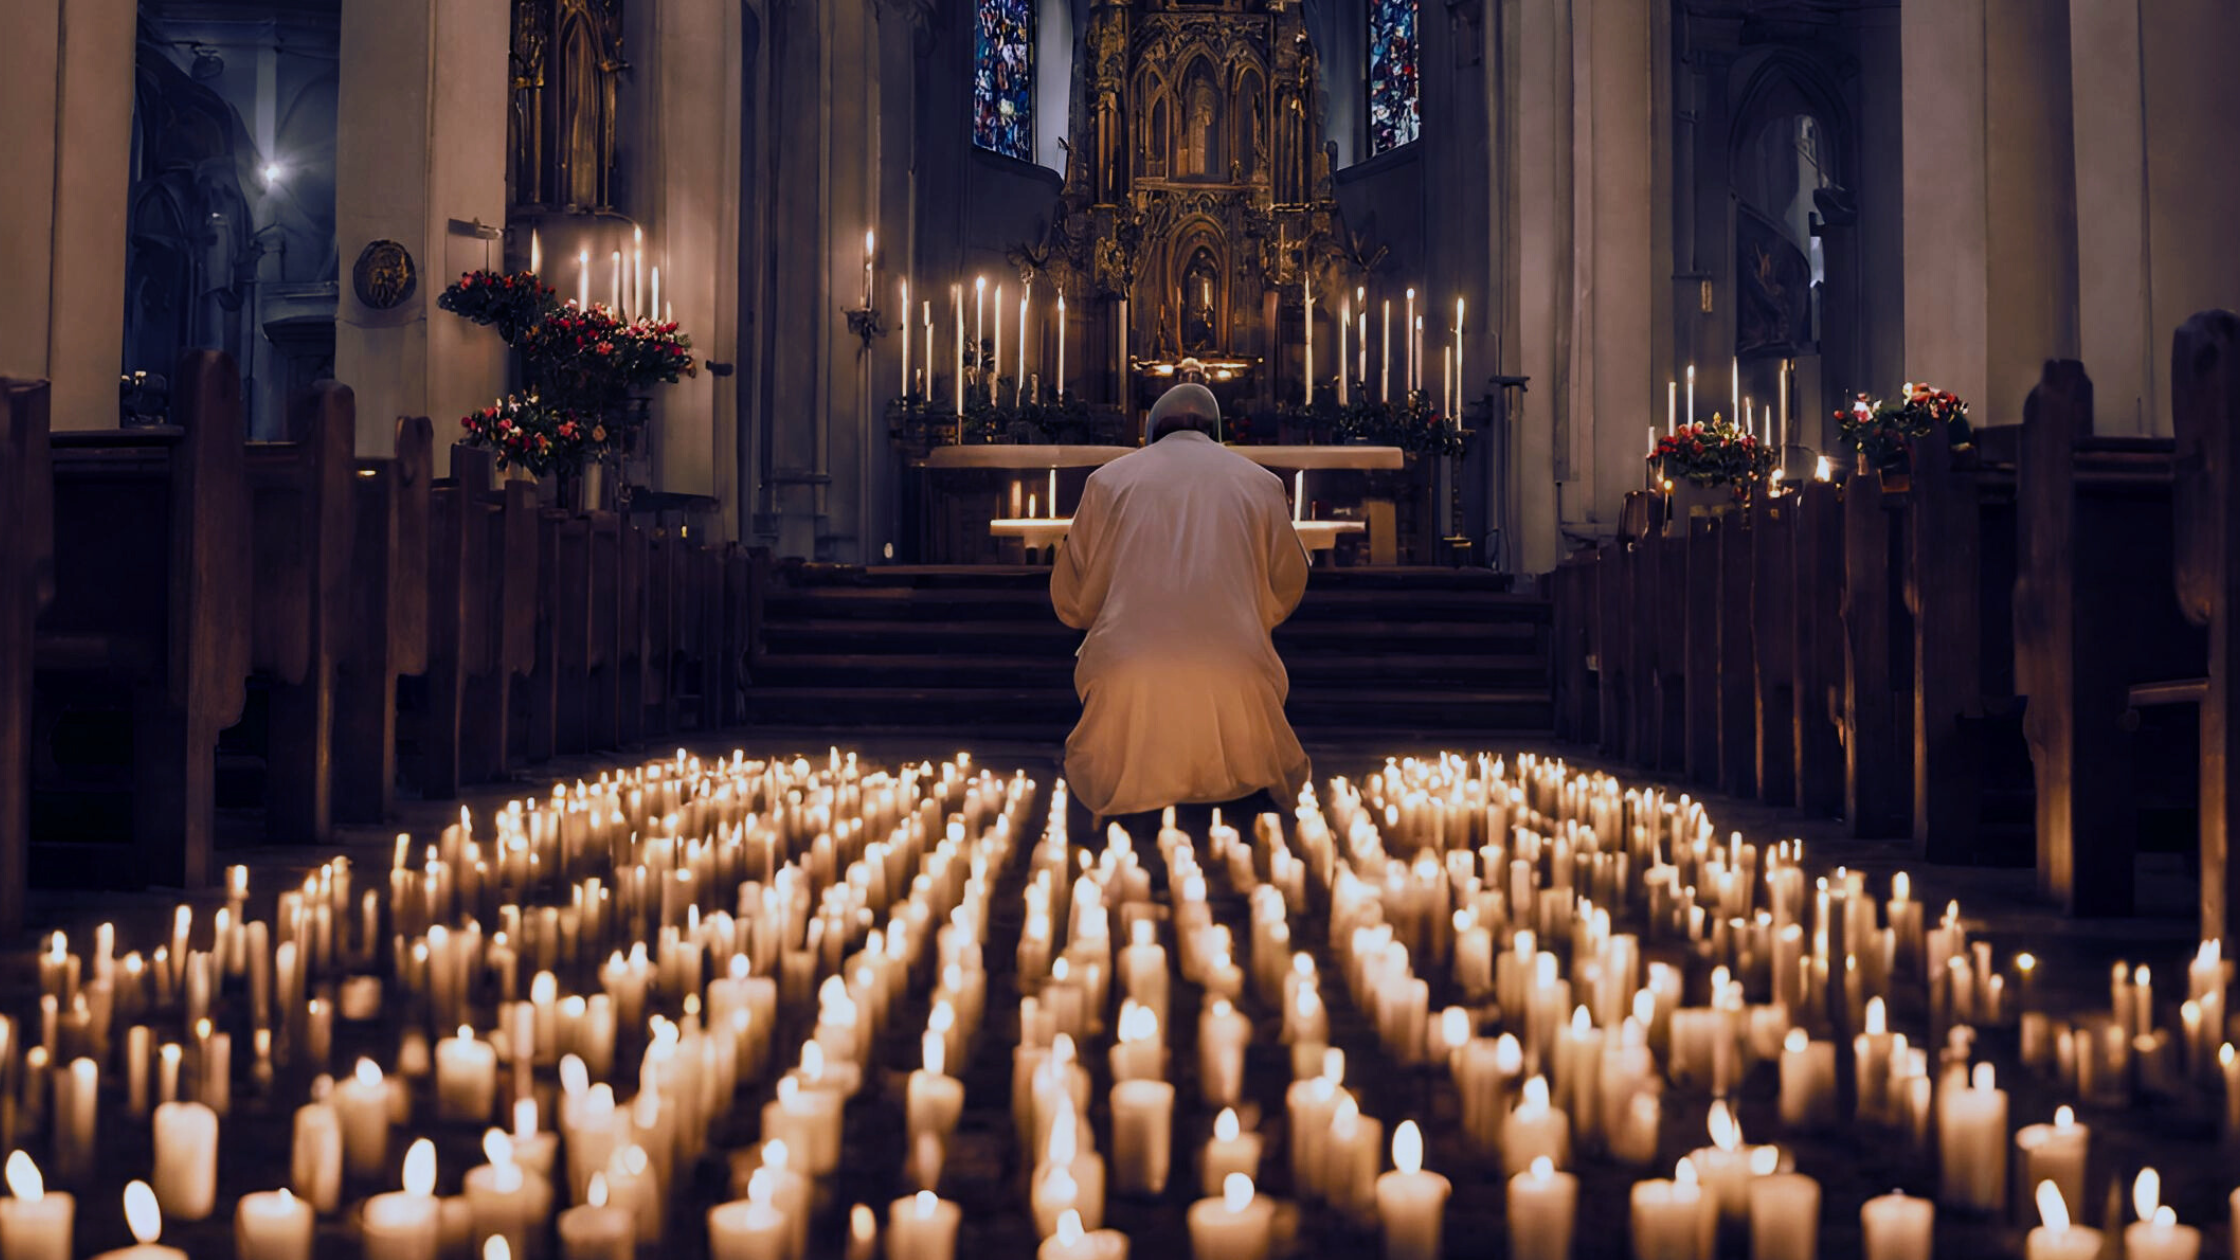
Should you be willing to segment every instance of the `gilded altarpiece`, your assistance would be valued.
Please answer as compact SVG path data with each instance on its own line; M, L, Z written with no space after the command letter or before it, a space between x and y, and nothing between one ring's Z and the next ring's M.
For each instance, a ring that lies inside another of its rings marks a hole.
M1023 271L1052 270L1065 292L1101 298L1108 333L1125 310L1127 352L1139 376L1154 375L1183 357L1235 361L1263 399L1290 398L1299 392L1298 372L1282 368L1302 344L1303 281L1313 278L1319 320L1329 318L1319 298L1353 288L1371 264L1349 238L1332 191L1320 100L1322 68L1297 0L1098 0L1085 36L1086 73L1076 87L1066 183L1050 239L1018 254Z

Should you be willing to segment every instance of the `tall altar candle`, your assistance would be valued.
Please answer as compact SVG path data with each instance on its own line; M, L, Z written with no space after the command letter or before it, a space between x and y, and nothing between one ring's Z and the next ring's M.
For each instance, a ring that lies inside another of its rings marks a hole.
M1411 334L1413 341L1413 350L1415 362L1415 379L1413 383L1413 389L1425 392L1422 374L1427 366L1425 334L1423 316L1417 316L1414 320Z
M1741 399L1739 383L1739 357L1731 359L1730 378L1731 398L1730 415L1740 416L1741 412Z
M992 406L996 401L997 381L1002 361L1002 337L1004 314L1003 285L996 286L994 303L996 316L992 349L988 360L994 369L989 373L988 388L989 400Z
M1417 323L1415 315L1415 290L1411 287L1406 291L1405 320L1403 327L1404 351L1404 369L1407 393L1418 389L1418 365L1416 355L1415 329Z
M1366 390L1367 376L1369 316L1366 301L1365 286L1357 286L1355 298L1355 309L1359 323L1357 329L1357 359L1355 377Z
M20 1149L10 1153L5 1164L5 1177L11 1197L0 1200L0 1250L12 1258L21 1256L25 1260L71 1260L71 1244L75 1201L70 1194L45 1189L42 1177L30 1156Z
M874 281L875 257L875 230L867 229L865 239L863 269L862 302L864 308L868 309L872 305Z
M931 315L930 299L922 300L923 358L924 366L922 388L925 401L930 402L930 393L934 385L933 360L934 346L933 323ZM906 310L903 317L907 318Z
M1465 324L1465 299L1458 297L1456 305L1456 323L1454 329L1455 344L1453 354L1454 398L1456 407L1463 405L1465 400L1463 335ZM1455 413L1458 427L1460 423L1459 413Z
M901 325L902 351L900 358L900 392L906 396L911 392L909 379L911 366L910 333L910 321L908 317L909 284L906 278L899 281L900 301L898 321Z
M642 227L633 227L632 286L631 312L642 317L646 312L646 305L644 255Z
M952 364L954 375L954 409L961 418L963 407L964 352L961 285L953 285L952 290L955 312L955 343Z
M622 310L623 292L623 252L619 249L611 251L611 307L618 318Z
M1348 338L1351 329L1352 319L1350 300L1342 299L1338 330L1337 364L1338 368L1337 401L1341 407L1347 405L1348 397L1347 367L1348 363Z
M975 279L975 303L974 338L970 348L972 369L977 374L981 365L981 353L986 343L984 317L987 280L982 276Z
M578 287L577 304L580 309L589 309L588 249L581 249L578 255Z
M533 227L530 256L530 270L532 274L541 272L541 237L538 231Z
M1303 286L1305 315L1304 340L1304 403L1311 407L1313 400L1313 341L1312 332L1313 302L1311 284L1311 275L1303 275Z
M1015 378L1015 404L1025 401L1023 391L1027 384L1027 348L1030 340L1029 331L1029 319L1031 296L1031 280L1023 286L1020 304L1017 367Z
M1686 375L1687 407L1686 411L1691 425L1695 424L1695 384L1696 370L1692 363L1686 367Z
M1381 382L1381 401L1390 402L1390 326L1391 304L1388 298L1382 302L1382 344L1380 378Z
M1668 400L1666 434L1670 435L1675 431L1677 408L1677 382L1668 380Z
M1783 359L1779 375L1779 403L1777 441L1779 446L1785 448L1788 443L1789 423L1790 393L1793 376L1793 360Z
M647 314L648 318L656 320L661 319L660 282L660 269L658 265L651 269L651 299Z
M1066 335L1066 312L1064 295L1060 292L1057 301L1057 310L1054 332L1057 350L1056 391L1056 398L1062 402L1064 391Z
M1124 412L1128 409L1130 398L1130 370L1128 344L1129 333L1128 314L1128 300L1124 296L1119 302L1119 320L1118 325L1119 353L1117 375L1117 387L1118 399Z

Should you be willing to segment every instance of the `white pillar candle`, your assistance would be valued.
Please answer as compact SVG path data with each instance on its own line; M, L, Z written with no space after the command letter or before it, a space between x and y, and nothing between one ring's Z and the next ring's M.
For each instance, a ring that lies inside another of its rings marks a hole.
M2052 1181L2074 1215L2081 1215L2086 1207L2084 1200L2085 1178L2090 1146L2090 1126L2076 1123L2072 1109L2065 1105L2057 1108L2053 1123L2028 1125L2017 1131L2014 1140L2024 1185L2034 1187L2044 1181Z
M495 1049L491 1044L477 1039L471 1027L461 1026L455 1036L440 1040L435 1047L435 1070L438 1118L445 1121L483 1123L492 1117L496 1097L497 1061Z
M173 1102L157 1107L153 1124L155 1164L152 1186L165 1213L180 1220L199 1221L207 1218L215 1206L218 1124L217 1116L205 1105L194 1102Z
M556 1220L562 1260L631 1260L635 1253L634 1213L628 1208L610 1204L607 1182L603 1171L592 1174L584 1203L562 1212Z
M1213 1136L1205 1146L1201 1160L1201 1192L1208 1198L1218 1197L1229 1175L1239 1172L1257 1181L1264 1140L1259 1133L1243 1131L1237 1111L1225 1107L1216 1118Z
M531 1238L549 1215L553 1195L548 1181L519 1165L513 1158L510 1137L494 1129L485 1134L484 1151L490 1162L468 1170L463 1185L476 1246L493 1237L503 1237L514 1252L527 1256Z
M2026 1240L2026 1260L2096 1260L2101 1250L2102 1236L2099 1230L2072 1224L2060 1192L2051 1181L2039 1183L2035 1196L2043 1224L2030 1230Z
M1082 1226L1078 1213L1069 1211L1061 1215L1056 1233L1041 1243L1035 1260L1127 1260L1129 1249L1127 1236L1114 1229L1088 1231Z
M350 1176L364 1179L380 1174L386 1161L390 1110L390 1086L372 1059L359 1058L353 1075L337 1083L329 1098L340 1127L345 1166Z
M1937 1112L1941 1177L1939 1200L1953 1207L1982 1212L1998 1211L2004 1204L2006 1181L2007 1094L1996 1088L1991 1064L1978 1063L1967 1085L1940 1090Z
M1779 1070L1779 1113L1782 1123L1795 1131L1828 1124L1834 1120L1836 1067L1835 1043L1828 1041L1811 1041L1803 1029L1793 1028L1785 1035Z
M1065 390L1066 328L1066 312L1065 299L1062 293L1057 298L1057 313L1053 331L1057 346L1056 397L1062 402Z
M953 1133L964 1103L964 1087L961 1081L946 1074L946 1040L940 1033L928 1031L922 1039L924 1068L910 1073L906 1083L906 1136L913 1150L923 1137L930 1136L945 1146Z
M997 284L994 293L995 323L991 349L988 361L988 388L991 405L996 401L996 380L999 375L1003 359L1002 350L1002 341L1005 318L1005 306L1002 284Z
M1110 1093L1113 1122L1113 1191L1119 1194L1156 1196L1164 1193L1171 1165L1171 1131L1175 1090L1171 1084L1156 1080L1128 1080L1116 1082Z
M237 1206L235 1226L236 1260L312 1260L315 1214L312 1204L294 1195L285 1187L272 1191L251 1193L242 1197Z
M889 1206L887 1250L888 1260L953 1260L962 1214L961 1207L955 1202L942 1199L927 1190L893 1202Z
M327 1102L313 1102L296 1110L292 1136L290 1186L296 1196L308 1202L317 1213L333 1213L339 1205L344 1158L341 1126L335 1108Z
M1535 1159L1528 1170L1507 1181L1507 1216L1510 1260L1569 1260L1575 1225L1578 1189L1576 1176L1555 1170L1553 1162L1544 1157Z
M1273 1216L1273 1203L1256 1195L1251 1179L1236 1173L1225 1183L1222 1197L1197 1200L1189 1209L1185 1218L1191 1239L1193 1260L1265 1260L1269 1248Z
M376 1195L365 1202L361 1222L364 1260L437 1260L441 1235L440 1203L433 1192L437 1180L434 1144L424 1137L412 1144L403 1161L403 1190Z
M1390 358L1391 310L1391 302L1386 298L1382 303L1382 315L1381 324L1382 334L1380 380L1380 401L1390 403L1391 370Z
M1796 1173L1779 1173L1753 1179L1748 1190L1751 1260L1815 1260L1817 1245L1817 1225L1821 1195L1819 1183L1812 1177Z
M5 1178L11 1197L0 1200L0 1254L12 1260L73 1260L72 1235L74 1220L74 1198L68 1193L45 1190L42 1176L28 1153L19 1149L9 1154L5 1166Z
M754 1174L747 1199L720 1204L708 1210L709 1243L712 1260L788 1260L795 1232L774 1202L774 1177L766 1168Z
M1311 275L1302 275L1304 309L1304 321L1303 396L1305 405L1312 407L1314 394L1313 323L1313 304Z
M68 1071L56 1083L56 1123L54 1128L55 1150L58 1176L67 1181L83 1181L89 1179L94 1169L95 1145L98 1118L99 1070L93 1059L81 1057L71 1061Z
M1934 1234L1935 1208L1933 1200L1893 1192L1866 1201L1861 1210L1863 1260L1931 1260Z
M1652 1179L1635 1182L1630 1195L1630 1221L1634 1260L1710 1260L1716 1235L1717 1211L1714 1201L1699 1187L1695 1163L1685 1159L1677 1165L1674 1179Z
M1441 1253L1444 1210L1452 1187L1446 1177L1422 1169L1422 1136L1415 1122L1407 1119L1395 1128L1392 1146L1394 1170L1378 1176L1375 1193L1387 1260L1436 1260Z
M147 1183L136 1180L128 1184L124 1193L124 1208L128 1226L136 1241L135 1246L104 1253L94 1260L188 1260L187 1253L179 1249L160 1245L162 1215L156 1194Z
M2192 1227L2178 1225L2174 1210L2160 1202L2160 1176L2150 1166L2139 1173L2134 1185L2134 1208L2139 1219L2124 1229L2124 1254L2127 1260L2197 1260L2200 1249L2200 1232Z
M1525 1082L1518 1105L1503 1124L1502 1152L1505 1175L1512 1177L1529 1170L1533 1159L1547 1157L1556 1168L1567 1167L1570 1155L1569 1119L1566 1114L1550 1106L1548 1084L1544 1077L1536 1076Z

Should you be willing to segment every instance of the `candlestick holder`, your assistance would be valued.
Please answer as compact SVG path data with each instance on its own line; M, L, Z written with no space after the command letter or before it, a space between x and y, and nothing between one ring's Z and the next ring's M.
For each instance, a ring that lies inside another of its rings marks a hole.
M845 314L849 331L863 340L865 350L869 349L874 339L885 335L887 331L882 322L882 313L875 307L867 306L862 308L846 310Z

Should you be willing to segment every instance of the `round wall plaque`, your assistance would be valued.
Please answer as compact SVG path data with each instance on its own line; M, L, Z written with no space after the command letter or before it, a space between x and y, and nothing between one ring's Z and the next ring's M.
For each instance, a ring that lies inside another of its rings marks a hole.
M412 257L403 245L392 240L383 239L370 242L359 256L353 269L353 281L357 297L367 307L378 310L392 309L411 297L417 287L417 272Z

